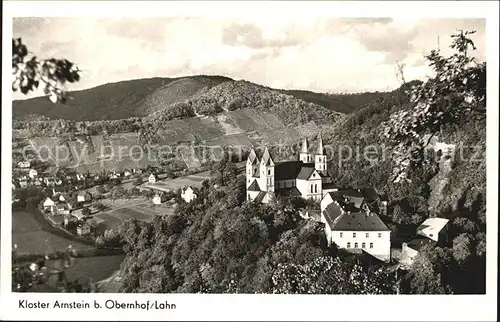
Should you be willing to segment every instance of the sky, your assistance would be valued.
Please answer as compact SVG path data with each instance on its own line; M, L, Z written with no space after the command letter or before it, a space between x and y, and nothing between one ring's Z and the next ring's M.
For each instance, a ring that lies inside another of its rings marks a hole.
M422 79L431 74L423 56L439 46L444 55L449 53L450 35L460 29L477 31L473 38L478 48L475 54L480 60L486 60L485 19L424 19L360 18L331 18L307 16L303 18L288 18L284 15L273 19L257 18L232 20L224 18L182 17L130 19L66 18L13 18L13 36L22 38L29 51L41 58L66 58L76 63L83 72L81 82L70 85L69 90L85 89L107 83L133 79L155 77L176 77L192 75L221 75L237 79L241 79L276 88L309 90L319 92L337 93L392 90L401 84L396 75L397 63L405 65L404 72L406 80ZM15 93L14 100L36 96L39 92L26 96Z

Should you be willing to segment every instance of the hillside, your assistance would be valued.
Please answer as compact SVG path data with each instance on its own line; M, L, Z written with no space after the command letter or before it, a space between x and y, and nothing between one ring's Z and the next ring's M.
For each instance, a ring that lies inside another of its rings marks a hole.
M310 91L300 90L282 90L283 93L290 95L302 100L322 106L330 110L346 114L352 113L362 108L368 104L382 97L384 93L378 92L353 93L351 94L331 94L315 93Z
M45 97L40 97L24 100L13 101L13 119L22 119L27 116L33 114L43 115L52 119L62 119L78 121L109 120L123 119L131 117L142 117L171 104L184 101L203 92L210 88L231 79L221 76L191 76L193 77L139 79L107 84L84 90L69 92L71 98L64 104L53 104Z
M130 80L107 84L84 90L69 92L71 98L64 104L53 104L45 97L40 97L24 100L13 101L13 120L23 120L26 116L35 114L47 117L51 119L61 119L77 121L111 120L124 119L132 117L143 117L176 104L190 101L199 104L221 99L223 104L236 108L240 99L248 103L248 99L252 99L261 94L252 93L253 89L260 93L264 91L273 91L276 95L283 94L308 103L312 103L326 108L334 112L349 113L358 109L380 96L380 93L344 94L333 95L294 90L276 90L243 81L234 81L229 78L221 76L205 76L204 75L175 78L157 78ZM266 104L265 100L260 104Z

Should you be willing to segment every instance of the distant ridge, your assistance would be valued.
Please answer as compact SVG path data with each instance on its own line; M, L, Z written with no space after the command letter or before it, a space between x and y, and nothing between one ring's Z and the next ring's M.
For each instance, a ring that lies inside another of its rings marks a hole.
M278 94L283 93L301 101L318 105L332 111L345 114L350 113L361 108L381 95L381 93L342 94L334 95L297 90L282 90L274 89L244 81L236 81L228 77L200 75L175 78L152 78L131 80L105 84L89 89L70 92L71 99L65 104L53 104L45 97L38 97L30 99L13 101L13 120L23 120L26 116L35 114L47 117L51 119L63 119L77 121L113 120L134 117L144 117L167 108L172 105L189 101L198 101L199 96L212 101L220 99L216 95L223 93L225 99L239 99L238 95L251 93L252 88L264 89ZM219 91L218 87L224 83L229 84L236 84L239 86L226 86Z

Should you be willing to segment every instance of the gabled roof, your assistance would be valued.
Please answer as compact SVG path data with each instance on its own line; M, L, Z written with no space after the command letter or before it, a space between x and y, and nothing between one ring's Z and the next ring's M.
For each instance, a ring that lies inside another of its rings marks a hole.
M267 147L266 147L262 156L261 163L266 166L270 166L274 165L274 161L273 161L270 153Z
M323 214L325 218L330 229L333 229L336 220L342 215L342 211L339 205L334 202L328 205L323 212Z
M279 190L279 194L281 195L288 196L300 196L302 195L299 190L295 187L290 187L292 188L284 188Z
M303 166L300 171L298 175L297 174L297 179L306 180L308 180L315 171L315 168L313 167ZM321 178L321 176L318 177Z
M347 212L343 212L339 205L332 203L324 211L325 218L332 231L390 231L390 230L375 213L357 212L351 213Z
M275 179L276 181L285 180L296 179L303 166L306 166L310 164L305 164L300 161L289 161L285 162L281 162L275 165ZM314 167L313 163L312 166Z
M257 182L257 180L254 180L252 184L249 186L247 190L250 191L261 191L261 190Z
M267 193L266 191L261 191L254 200L255 202L260 203L262 202Z
M252 148L249 154L247 161L247 163L252 165L256 165L260 162L258 157L256 153L254 148Z
M333 198L331 199L338 201L340 205L348 209L352 210L356 209L360 209L361 206L364 200L364 196L360 191L352 189L348 189L344 190L340 190L327 193ZM355 209L349 209L353 207Z
M417 229L417 231L420 230L425 230L434 232L437 234L445 227L449 220L447 219L435 217L436 218L429 218L424 221Z

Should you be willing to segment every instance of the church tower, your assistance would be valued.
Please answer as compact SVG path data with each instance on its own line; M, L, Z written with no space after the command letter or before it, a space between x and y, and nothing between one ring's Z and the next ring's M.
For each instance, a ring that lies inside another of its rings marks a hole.
M273 160L267 147L266 147L261 159L260 164L260 169L259 184L261 191L274 192L276 188L274 187L275 183L274 178L275 169L274 168L275 164Z
M246 186L247 190L254 180L254 178L258 177L259 173L259 164L260 162L254 148L252 148L247 159L246 166Z
M303 162L304 163L312 163L313 157L312 159L312 155L309 153L309 149L307 137L304 137L299 155L299 160Z
M323 144L321 133L318 136L318 145L315 156L315 169L320 172L325 173L326 173L327 169L327 158L325 150Z

